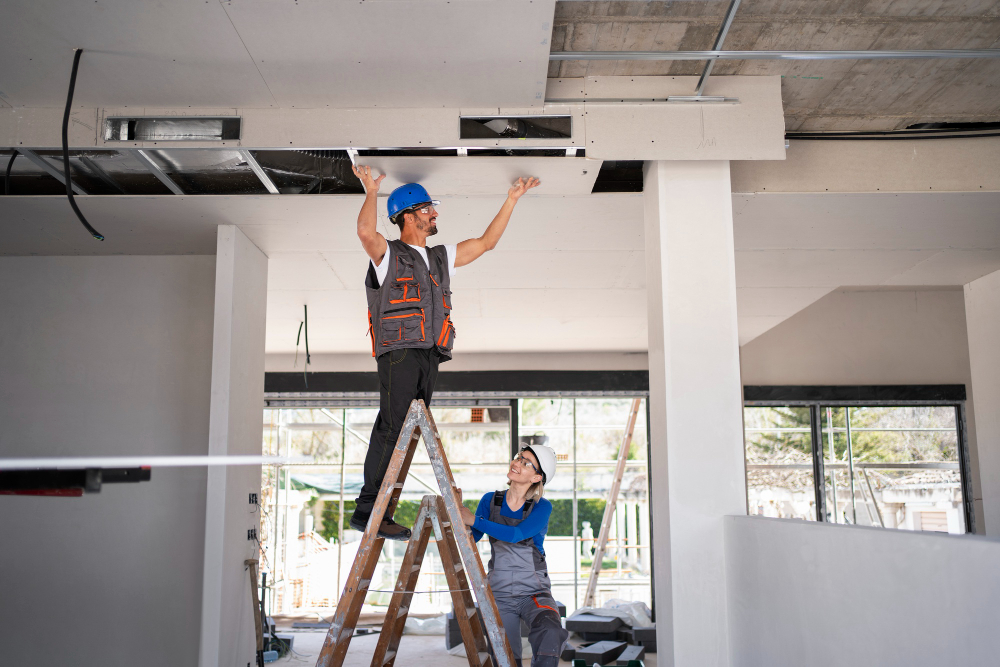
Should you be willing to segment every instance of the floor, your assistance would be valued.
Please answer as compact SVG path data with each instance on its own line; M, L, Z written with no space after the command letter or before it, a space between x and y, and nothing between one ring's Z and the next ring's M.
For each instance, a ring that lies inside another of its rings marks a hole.
M468 663L466 657L450 656L444 648L444 635L405 635L402 639L395 664L401 667L467 667ZM322 631L292 631L279 629L280 634L289 633L294 634L293 649L294 653L271 664L277 666L293 665L297 667L311 666L315 664L326 634ZM378 634L369 636L357 636L352 641L343 667L368 667L378 639ZM650 653L644 661L646 667L656 667L656 656ZM560 663L568 667L569 663Z

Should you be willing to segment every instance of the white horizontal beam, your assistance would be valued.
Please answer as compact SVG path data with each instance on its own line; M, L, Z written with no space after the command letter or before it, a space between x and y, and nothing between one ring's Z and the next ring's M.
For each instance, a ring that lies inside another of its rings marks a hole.
M120 468L135 467L185 467L259 465L280 465L294 463L306 463L315 461L312 457L247 456L125 456L121 457L58 457L12 458L0 459L0 471L40 469Z

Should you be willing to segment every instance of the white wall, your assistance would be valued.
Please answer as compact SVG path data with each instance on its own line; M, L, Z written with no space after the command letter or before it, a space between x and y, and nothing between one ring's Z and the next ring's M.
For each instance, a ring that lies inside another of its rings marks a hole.
M968 399L966 405L970 463L977 532L982 532L983 503L970 367L969 342L966 325L965 300L961 287L913 289L843 289L832 292L741 348L741 370L743 385L826 385L961 384L966 386Z
M0 259L0 456L175 454L207 454L212 357L215 258L210 256L105 257L17 257ZM100 493L74 498L0 497L0 632L1 662L22 667L56 665L193 665L197 662L204 538L206 478L204 469L154 469L150 483L106 485Z
M1000 635L996 631L996 620L1000 614L1000 541L978 536L955 536L776 519L731 516L726 522L733 667L844 667L910 667L946 665L993 665L1000 654Z
M993 537L1000 537L1000 417L997 412L1000 405L1000 309L1000 272L995 272L967 284L964 290L972 367L973 392L970 403L974 404L980 417L977 427L977 438L981 445L977 459L981 486L981 507L976 508L983 520L985 533Z

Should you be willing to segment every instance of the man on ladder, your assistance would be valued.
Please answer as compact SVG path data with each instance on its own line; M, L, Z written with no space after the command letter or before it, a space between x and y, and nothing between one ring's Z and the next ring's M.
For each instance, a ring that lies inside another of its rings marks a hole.
M376 195L384 175L373 178L370 167L357 167L353 171L365 187L366 197L358 218L358 235L371 261L365 281L368 303L373 355L377 360L380 389L380 409L373 428L364 466L364 481L350 525L356 530L365 531L404 419L412 401L419 398L430 404L439 364L450 359L456 331L452 323L450 279L456 268L469 264L497 245L506 227L517 201L526 191L539 185L538 178L521 178L509 189L507 199L482 236L453 245L426 247L427 238L437 233L435 202L421 185L412 183L397 187L389 197L387 207L390 220L400 228L400 240L387 241L377 230ZM411 530L392 521L390 508L379 527L378 538L404 541L409 539Z

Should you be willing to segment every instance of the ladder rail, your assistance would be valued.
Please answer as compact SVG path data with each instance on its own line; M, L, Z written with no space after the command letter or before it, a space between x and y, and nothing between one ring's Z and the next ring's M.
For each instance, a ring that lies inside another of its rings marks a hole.
M591 571L583 603L584 607L593 606L595 602L597 583L607 545L610 529L611 521L615 515L618 498L626 464L627 454L631 444L638 413L642 400L636 397L633 401L619 453L611 489L608 498L592 561Z

